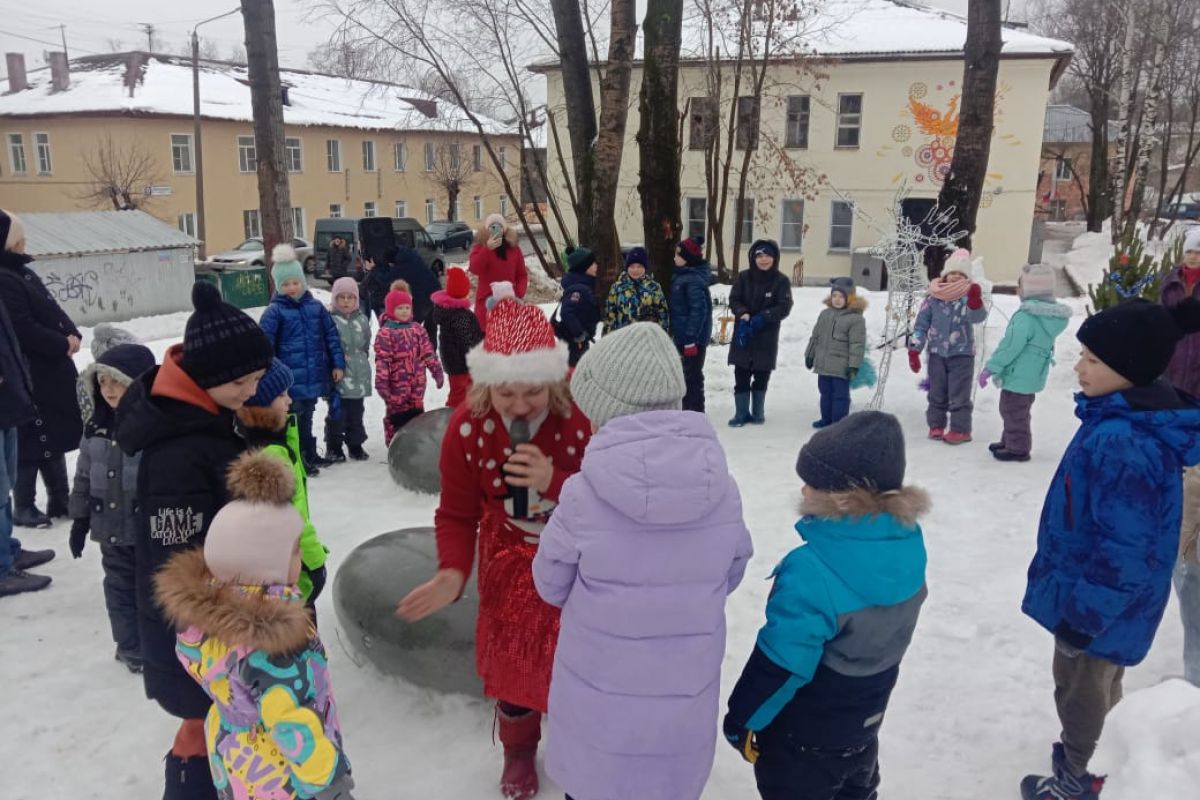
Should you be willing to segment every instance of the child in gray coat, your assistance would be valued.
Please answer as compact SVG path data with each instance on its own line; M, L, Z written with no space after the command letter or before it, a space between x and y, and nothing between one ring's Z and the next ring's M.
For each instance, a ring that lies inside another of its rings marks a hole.
M947 259L942 276L931 281L926 298L919 311L909 350L910 367L916 374L921 371L921 352L927 348L929 352L928 366L929 380L927 419L929 438L956 445L971 441L973 405L971 395L975 369L975 343L973 326L984 321L988 312L984 306L981 286L970 281L971 252L959 248ZM949 432L945 429L949 413Z
M812 424L814 428L823 428L839 421L848 415L850 406L850 384L863 363L866 343L866 328L863 313L867 305L866 300L857 296L852 278L841 277L831 280L831 292L825 303L827 307L818 318L806 352L805 362L807 368L818 373L821 418Z
M116 648L116 658L135 674L142 671L135 573L135 501L140 454L127 456L114 438L115 410L129 385L139 376L155 366L155 358L149 349L140 344L126 343L111 347L81 374L79 380L94 410L85 423L68 510L73 520L69 543L72 556L80 559L89 531L100 546L105 603Z

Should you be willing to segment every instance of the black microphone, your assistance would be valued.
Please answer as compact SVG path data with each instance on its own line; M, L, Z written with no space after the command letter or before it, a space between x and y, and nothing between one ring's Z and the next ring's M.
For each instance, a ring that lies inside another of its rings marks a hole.
M527 487L509 486L509 495L513 502L512 518L517 519L524 519L528 517L529 492ZM511 441L514 452L519 445L528 443L531 437L528 420L523 419L513 419L509 431Z

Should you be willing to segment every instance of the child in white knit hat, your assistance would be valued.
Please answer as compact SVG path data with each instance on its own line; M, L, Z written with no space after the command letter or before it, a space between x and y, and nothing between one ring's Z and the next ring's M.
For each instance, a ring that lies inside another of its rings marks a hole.
M292 504L295 481L291 470L279 459L260 450L242 455L230 468L228 483L233 499L215 515L202 548L194 548L173 556L156 577L157 600L179 631L176 649L181 664L213 700L206 723L213 782L221 800L247 797L351 799L352 780L331 691L325 651L305 607L297 582L301 569L299 542L303 521Z

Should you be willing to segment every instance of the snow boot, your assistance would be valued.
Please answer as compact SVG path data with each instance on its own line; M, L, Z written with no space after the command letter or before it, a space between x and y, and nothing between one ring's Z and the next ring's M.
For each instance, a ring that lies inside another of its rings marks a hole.
M163 800L218 800L217 792L213 783L208 757L196 756L186 759L169 752L165 759L165 787Z
M51 518L66 518L69 514L68 503L70 488L64 456L60 456L41 463L41 472L47 491L48 497L46 511L46 515Z
M1059 773L1049 776L1030 775L1025 777L1021 784L1022 797L1026 800L1098 800L1104 784L1104 778L1087 773L1082 776L1075 776L1064 768Z
M365 461L369 460L369 456L363 448L351 446L349 449L349 458L355 461Z
M13 568L19 570L24 571L35 568L47 563L55 558L55 551L51 549L32 551L26 550L22 548L19 552L13 564Z
M761 425L765 423L765 400L766 390L752 392L752 411L750 419L750 424Z
M38 591L46 588L51 582L51 578L47 576L35 575L13 568L0 579L0 597L17 594Z
M327 448L324 458L331 465L339 464L346 462L347 458L341 447L334 448Z
M531 710L515 715L509 714L497 703L497 717L500 739L504 749L504 765L500 785L502 795L509 800L528 800L537 794L540 787L536 764L536 755L541 732L541 713Z
M115 652L114 659L122 664L133 674L141 674L143 671L143 658L139 653L123 651L118 647Z
M742 427L751 421L750 408L750 392L736 392L734 396L735 402L735 413L728 423L729 427Z
M1002 440L1001 442L990 443L988 446L989 451L994 453L1001 450L1005 449L1005 445Z
M928 434L928 438L931 440L943 440L945 436L945 432L944 428L938 427L930 427Z
M827 427L833 423L822 419L812 422L812 427L819 430Z
M33 505L27 506L14 505L13 512L13 524L20 527L35 528L48 528L52 526L53 521Z
M993 457L997 460L1003 462L1018 462L1023 463L1029 461L1031 457L1028 453L1024 454L1020 454L1004 449L992 451Z
M20 527L37 528L51 527L53 521L35 506L38 468L38 462L18 463L17 478L13 490L13 524Z
M949 445L957 445L973 441L970 433L951 431L943 434L942 441Z

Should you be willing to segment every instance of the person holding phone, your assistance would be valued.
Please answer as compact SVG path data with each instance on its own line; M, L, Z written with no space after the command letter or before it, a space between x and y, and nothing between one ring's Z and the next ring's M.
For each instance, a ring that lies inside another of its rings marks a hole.
M469 256L469 271L478 278L475 302L475 312L481 325L486 331L487 300L492 295L492 283L506 281L512 283L517 298L525 298L528 286L528 276L523 254L518 244L516 230L509 227L501 214L492 214L486 218L484 227L477 232L475 242Z

